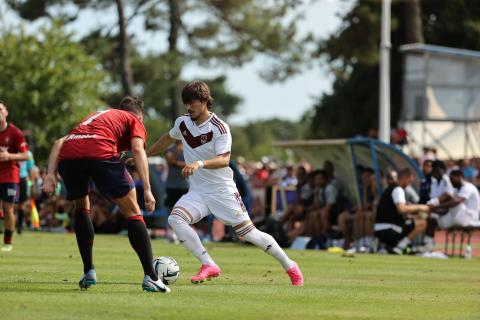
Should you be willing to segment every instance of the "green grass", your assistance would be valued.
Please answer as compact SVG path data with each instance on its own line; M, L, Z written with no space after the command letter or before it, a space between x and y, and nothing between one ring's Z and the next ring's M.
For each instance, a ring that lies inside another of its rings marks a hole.
M99 284L87 291L79 291L77 283L82 273L81 262L77 249L74 235L34 233L14 237L14 251L0 254L0 319L16 320L21 319L211 319L451 319L480 319L480 259L464 260L460 259L438 260L421 258L372 255L358 255L353 258L343 258L338 255L315 251L289 251L290 256L301 265L305 278L305 286L301 288L292 287L287 276L273 259L254 247L229 244L208 244L209 251L222 269L223 276L202 285L191 285L188 278L196 272L199 265L182 247L165 243L161 240L153 241L155 255L170 255L180 263L181 276L168 295L142 292L140 284L143 277L140 265L125 236L96 236L94 255Z

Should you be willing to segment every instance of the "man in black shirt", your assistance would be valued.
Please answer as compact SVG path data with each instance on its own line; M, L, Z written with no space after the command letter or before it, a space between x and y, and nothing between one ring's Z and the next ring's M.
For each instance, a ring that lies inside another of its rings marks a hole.
M389 185L383 192L378 205L375 226L375 235L382 242L386 244L391 251L398 254L402 254L413 238L424 231L427 226L426 219L421 215L425 215L429 210L428 205L418 204L407 204L404 189L411 184L413 177L412 172L408 169L404 169L398 173L398 181Z

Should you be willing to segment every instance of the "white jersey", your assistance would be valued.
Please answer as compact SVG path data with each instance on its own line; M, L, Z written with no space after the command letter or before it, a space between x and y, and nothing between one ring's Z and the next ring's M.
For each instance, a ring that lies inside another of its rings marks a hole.
M169 132L170 137L178 140L182 140L184 147L184 157L187 164L200 160L208 160L225 153L231 152L232 139L229 126L221 120L212 112L210 116L204 123L198 125L187 115L181 116L177 118L173 127ZM193 175L189 177L190 186L190 190L202 193L216 194L225 192L236 193L237 189L233 179L233 171L228 167L216 169L211 169L199 168Z
M451 183L450 179L447 175L443 175L442 179L439 181L434 177L432 177L432 180L430 192L430 198L437 198L441 196L442 194L446 193L450 195L454 195L454 189Z
M455 190L455 196L465 199L464 204L469 213L474 220L478 220L480 211L480 195L478 189L471 183L463 180L462 186L458 189Z

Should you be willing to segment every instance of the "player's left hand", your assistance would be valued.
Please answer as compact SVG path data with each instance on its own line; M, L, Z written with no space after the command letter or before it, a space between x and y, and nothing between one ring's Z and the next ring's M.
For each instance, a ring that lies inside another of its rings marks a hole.
M44 179L42 187L42 190L46 193L50 195L51 194L55 191L56 186L57 182L55 175L51 174L47 174L47 175Z
M10 161L10 156L11 154L7 151L2 151L4 152L0 152L0 161Z
M193 175L196 170L198 170L199 166L197 162L192 162L194 163L187 164L182 170L182 175L186 177Z
M144 190L144 196L145 208L147 212L152 212L155 208L155 204L156 202L154 197L151 191L149 190Z

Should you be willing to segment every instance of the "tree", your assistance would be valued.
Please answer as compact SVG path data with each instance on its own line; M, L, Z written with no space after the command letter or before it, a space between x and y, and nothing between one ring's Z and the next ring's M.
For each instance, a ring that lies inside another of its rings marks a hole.
M102 93L101 89L105 86L105 75L97 61L86 54L81 45L73 42L71 34L67 34L59 24L53 24L50 28L44 27L33 35L27 33L21 29L17 32L10 30L0 30L0 92L1 99L5 101L9 109L9 119L23 129L30 129L36 146L36 156L44 160L47 156L53 141L64 135L83 117L89 112L105 105L98 98Z
M77 18L80 9L91 8L98 10L108 9L113 3L109 0L75 0L72 4L63 0L7 0L7 2L12 9L16 10L21 17L26 20L33 21L43 17L47 17L52 19L61 20L66 23L73 21ZM118 30L118 35L116 38L116 45L112 48L116 54L117 66L120 77L123 95L130 95L134 94L134 83L132 70L130 62L130 43L127 28L128 22L125 16L125 0L115 0L115 5L117 10L118 20L117 24ZM52 13L51 8L63 8L63 6L71 6L76 4L77 13L71 14L61 11L57 14ZM134 4L136 7L135 13L148 1L144 0L136 0ZM111 28L104 37L110 38ZM101 35L95 30L92 35ZM91 41L94 37L89 37Z
M231 129L234 142L232 148L232 153L233 157L242 156L248 159L260 160L262 156L273 156L274 154L272 143L278 140L291 140L303 138L304 133L304 128L303 123L277 119L272 119L270 120L263 120L249 123L241 127L237 126L232 126Z
M365 134L369 128L378 127L378 75L380 32L381 1L357 1L350 11L344 15L342 25L326 41L319 43L318 58L326 59L335 77L332 93L324 94L315 105L310 137L348 137L358 134ZM476 50L480 50L480 24L477 19L480 14L480 2L473 0L426 1L413 0L409 1L397 0L392 2L392 18L391 89L392 125L397 124L402 104L402 83L403 59L398 49L400 45L412 42L424 42L430 44Z
M180 87L182 82L180 78L183 69L189 62L195 62L205 67L218 67L224 65L239 67L250 61L259 54L278 59L297 56L291 52L297 52L303 48L303 39L297 39L296 24L300 18L296 11L302 1L294 0L264 1L258 0L227 1L167 0L169 1L158 1L146 6L145 17L145 25L147 30L158 31L168 30L168 54L163 56L168 62L167 76L169 97L166 101L171 111L171 117L175 118L179 114L178 102Z

